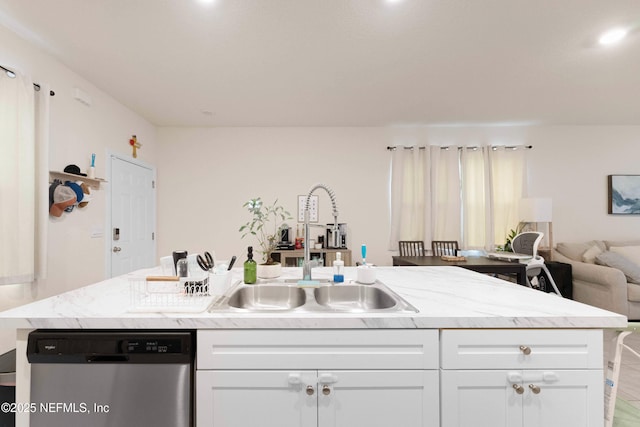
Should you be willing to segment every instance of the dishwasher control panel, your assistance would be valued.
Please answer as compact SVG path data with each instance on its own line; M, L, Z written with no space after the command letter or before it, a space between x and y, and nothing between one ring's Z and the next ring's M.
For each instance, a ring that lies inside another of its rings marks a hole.
M96 331L38 330L30 333L27 346L27 357L30 363L183 363L191 363L195 356L195 331L158 332L152 331L130 331L126 330L116 331Z
M182 341L178 339L138 339L136 340L126 340L122 342L123 352L128 353L181 353L183 350Z

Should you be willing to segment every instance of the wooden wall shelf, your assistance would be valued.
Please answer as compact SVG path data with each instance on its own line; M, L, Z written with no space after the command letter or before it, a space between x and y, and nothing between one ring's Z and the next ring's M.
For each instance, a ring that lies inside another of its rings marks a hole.
M59 179L64 182L67 181L74 181L74 182L79 180L83 182L93 189L98 190L100 189L100 184L107 181L101 178L89 178L85 176L56 171L50 171L50 180Z

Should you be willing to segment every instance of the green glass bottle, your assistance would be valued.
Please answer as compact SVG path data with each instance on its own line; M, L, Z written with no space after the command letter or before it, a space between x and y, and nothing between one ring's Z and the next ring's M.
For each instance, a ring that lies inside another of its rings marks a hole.
M244 284L255 284L257 280L257 264L255 260L253 260L253 247L249 245L248 250L247 259L244 264Z

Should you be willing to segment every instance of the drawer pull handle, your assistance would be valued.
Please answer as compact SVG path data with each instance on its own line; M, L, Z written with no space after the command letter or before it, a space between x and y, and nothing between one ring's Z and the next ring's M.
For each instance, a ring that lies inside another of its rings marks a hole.
M522 345L520 346L519 347L520 351L525 355L530 355L531 353L531 348L527 346Z
M516 392L518 394L522 394L524 393L524 389L521 385L517 384L513 384L513 388Z
M315 390L313 386L312 385L308 385L306 388L306 394L310 396L312 396L314 394Z
M322 390L323 395L327 396L328 395L331 393L331 389L329 385L323 385Z
M533 384L529 384L529 387L534 394L539 394L541 390L540 387Z

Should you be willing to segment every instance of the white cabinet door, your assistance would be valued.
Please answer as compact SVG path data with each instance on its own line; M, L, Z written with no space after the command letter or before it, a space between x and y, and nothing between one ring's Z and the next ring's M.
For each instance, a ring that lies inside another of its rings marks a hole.
M209 370L196 372L196 427L253 427L263 425L283 427L317 427L317 371L221 371ZM310 384L313 388L313 394L308 394L305 389Z
M442 370L441 375L441 415L442 427L523 427L522 408L522 397L508 380L508 371L478 370ZM544 427L550 427L560 424L550 424Z
M461 427L465 426L484 427L548 427L552 426L573 427L589 427L602 426L604 417L602 370L546 370L504 371L484 370L480 371L468 370L443 370L441 374L442 404L442 427Z
M439 426L439 408L438 371L414 370L416 371L320 371L318 375L318 418L320 427L387 427L391 426L414 427Z
M538 427L560 426L565 427L602 427L604 418L604 391L602 370L554 370L550 371L523 371L523 386L525 390L523 397L523 406L525 426Z

